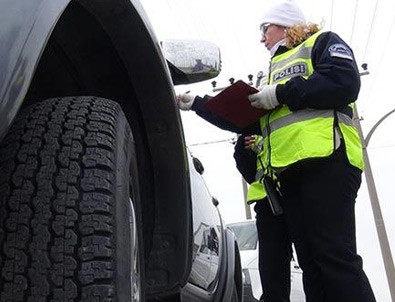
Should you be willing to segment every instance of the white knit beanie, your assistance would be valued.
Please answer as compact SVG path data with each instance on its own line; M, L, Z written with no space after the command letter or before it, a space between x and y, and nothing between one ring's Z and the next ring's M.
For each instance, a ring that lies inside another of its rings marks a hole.
M294 0L281 0L270 8L265 12L261 21L261 25L268 23L282 26L287 27L291 27L298 24L305 24L306 20L304 15L300 8Z

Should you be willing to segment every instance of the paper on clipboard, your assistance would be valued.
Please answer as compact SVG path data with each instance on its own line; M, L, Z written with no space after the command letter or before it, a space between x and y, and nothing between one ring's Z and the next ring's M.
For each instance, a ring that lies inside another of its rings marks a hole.
M242 129L258 121L261 116L265 113L265 110L252 107L248 99L248 95L258 92L257 89L240 80L239 80L219 93L205 104L205 108L232 123L239 128Z

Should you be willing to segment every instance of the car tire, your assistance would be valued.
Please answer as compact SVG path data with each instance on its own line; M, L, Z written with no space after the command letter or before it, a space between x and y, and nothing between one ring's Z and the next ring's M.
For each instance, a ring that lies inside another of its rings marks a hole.
M35 104L20 112L0 147L0 301L144 301L144 283L141 217L139 208L138 177L135 145L131 129L119 105L113 101L92 97L69 97L46 100Z

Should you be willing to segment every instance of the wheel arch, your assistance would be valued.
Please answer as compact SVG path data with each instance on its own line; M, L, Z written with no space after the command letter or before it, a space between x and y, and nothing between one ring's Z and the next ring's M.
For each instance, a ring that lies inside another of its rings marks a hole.
M226 249L225 253L227 256L222 266L222 270L220 273L220 279L219 290L222 294L219 298L217 297L214 301L233 301L232 298L233 288L236 287L237 294L239 301L242 301L242 296L243 292L242 287L242 278L241 261L238 247L235 235L228 227L224 229L225 244L224 248Z
M34 102L49 98L76 95L90 95L104 97L117 102L121 105L130 124L136 141L140 178L145 181L140 183L140 192L143 209L144 236L145 234L147 295L161 293L177 292L187 281L190 272L192 224L190 190L185 145L179 113L174 101L175 97L166 63L160 52L159 44L138 1L118 0L76 0L70 2L59 19L48 41L35 70L22 106L26 106Z

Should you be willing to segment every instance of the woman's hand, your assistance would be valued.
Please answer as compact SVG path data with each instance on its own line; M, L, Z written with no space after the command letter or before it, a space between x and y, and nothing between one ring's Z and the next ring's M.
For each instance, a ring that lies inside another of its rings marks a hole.
M245 136L244 139L244 145L245 149L253 149L255 145L256 139L256 137L254 136Z

